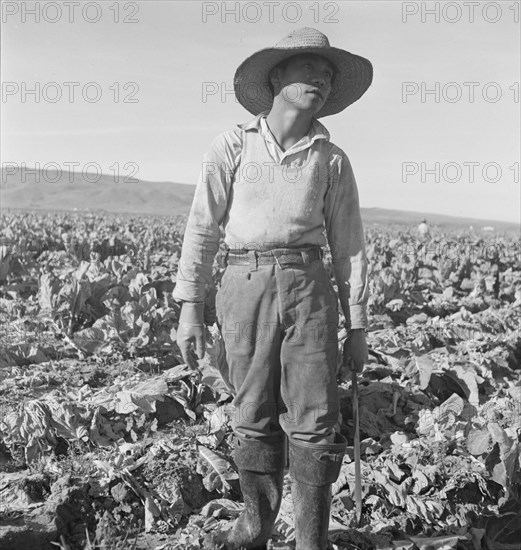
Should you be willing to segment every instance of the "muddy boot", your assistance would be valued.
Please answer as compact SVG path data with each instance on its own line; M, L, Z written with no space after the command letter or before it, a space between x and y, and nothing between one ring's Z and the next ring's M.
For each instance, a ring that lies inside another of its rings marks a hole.
M244 501L244 509L229 532L220 536L218 540L229 550L265 549L281 504L285 461L285 439L278 439L272 443L256 440L237 437L237 445L234 452L234 458L239 471L239 479Z
M335 443L329 444L316 444L292 439L289 443L289 451L290 473L292 480L292 496L294 505L295 521L296 550L326 550L327 546L331 499L331 484L337 480L346 448L346 440L341 434L336 434Z

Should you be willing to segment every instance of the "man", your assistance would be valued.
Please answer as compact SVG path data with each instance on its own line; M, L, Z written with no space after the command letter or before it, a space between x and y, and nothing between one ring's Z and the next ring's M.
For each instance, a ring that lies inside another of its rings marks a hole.
M426 219L423 219L420 224L419 224L417 229L418 235L419 240L423 242L427 241L430 237L430 230Z
M224 338L228 370L221 373L234 392L235 415L231 423L237 440L234 454L246 508L229 531L216 538L225 549L265 548L280 506L286 454L286 436L289 440L289 464L295 513L297 550L321 550L326 548L332 483L337 479L347 442L337 431L339 407L336 378L338 343L338 300L322 260L322 247L329 242L340 300L349 333L343 356L359 372L367 358L365 331L367 327L366 304L368 295L365 247L355 179L346 153L329 141L329 133L317 118L338 113L362 96L372 82L372 67L369 60L330 46L327 37L314 28L295 30L276 45L253 54L238 67L234 81L236 98L256 118L215 138L206 156L185 233L174 298L183 301L177 341L186 362L197 369L194 348L199 359L204 355L204 300L212 275L212 264L219 245L219 226L224 227L228 265L216 298L217 321Z

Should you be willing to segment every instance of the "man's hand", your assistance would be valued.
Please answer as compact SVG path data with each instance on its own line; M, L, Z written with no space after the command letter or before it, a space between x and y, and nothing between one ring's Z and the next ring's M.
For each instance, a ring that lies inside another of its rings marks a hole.
M365 333L364 329L352 329L349 333L348 337L344 343L343 352L343 359L344 365L356 372L362 372L364 365L368 360L368 351Z
M177 343L179 347L184 361L192 370L198 370L198 360L201 360L205 354L205 337L204 314L204 303L195 303L185 302L182 306L177 334Z

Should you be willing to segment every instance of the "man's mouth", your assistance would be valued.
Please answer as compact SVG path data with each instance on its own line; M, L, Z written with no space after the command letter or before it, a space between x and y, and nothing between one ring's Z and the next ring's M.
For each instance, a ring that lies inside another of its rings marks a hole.
M310 90L307 92L313 94L317 96L322 100L323 100L323 96L321 92L317 89L312 89L314 90Z

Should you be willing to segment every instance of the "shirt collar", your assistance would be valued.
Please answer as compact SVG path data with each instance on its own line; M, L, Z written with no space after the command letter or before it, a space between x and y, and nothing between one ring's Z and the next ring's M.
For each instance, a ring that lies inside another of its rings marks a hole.
M312 118L312 125L310 131L306 137L309 139L309 144L319 139L324 139L329 142L330 134L323 124L321 124L316 118ZM268 115L269 111L264 111L259 114L248 122L242 124L238 124L238 127L245 131L255 130L262 133L261 122L261 118L264 118Z

